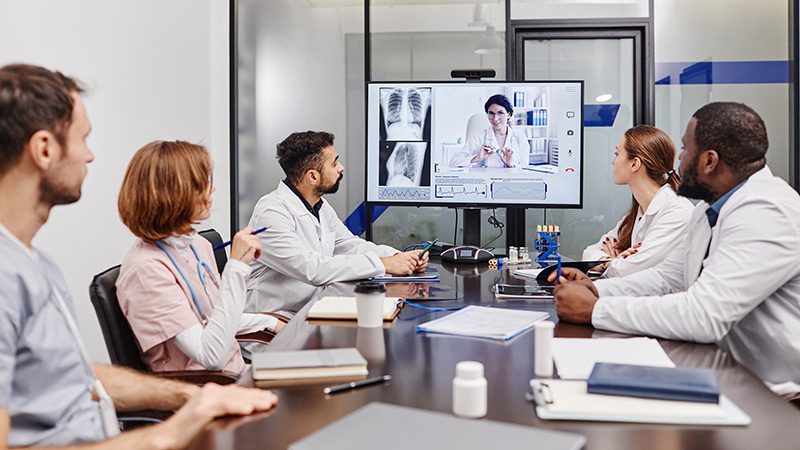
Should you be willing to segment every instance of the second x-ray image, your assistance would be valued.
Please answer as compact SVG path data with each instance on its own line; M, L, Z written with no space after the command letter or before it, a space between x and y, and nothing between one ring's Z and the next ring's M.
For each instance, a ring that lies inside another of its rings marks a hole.
M380 88L381 140L395 141L430 140L430 126L429 113L431 102L431 87L397 87L393 88Z
M379 164L379 185L390 187L413 186L430 186L430 158L427 142L395 142L383 141L381 145Z

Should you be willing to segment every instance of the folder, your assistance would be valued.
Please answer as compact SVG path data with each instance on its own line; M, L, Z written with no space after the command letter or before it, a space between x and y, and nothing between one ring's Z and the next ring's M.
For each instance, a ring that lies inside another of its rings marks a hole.
M725 395L720 395L719 404L649 399L588 393L586 381L551 380L533 379L530 383L536 405L536 414L543 420L554 420L593 421L701 425L749 425L752 419Z
M712 369L644 366L640 365L603 363L597 362L587 381L587 389L589 393L669 400L714 403L718 403L720 392L719 382L716 372Z

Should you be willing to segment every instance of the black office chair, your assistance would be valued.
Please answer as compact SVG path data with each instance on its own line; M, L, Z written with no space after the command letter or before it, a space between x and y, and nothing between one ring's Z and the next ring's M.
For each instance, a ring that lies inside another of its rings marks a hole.
M200 231L198 234L206 239L211 243L212 247L215 247L223 243L222 237L220 235L214 228L206 230ZM214 251L215 257L216 262L219 273L223 273L222 272L227 262L227 256L225 248L222 248Z
M119 275L120 266L117 265L95 276L90 285L90 297L101 327L112 364L123 366L142 372L152 373L142 360L140 351L132 331L126 318L122 312L117 299L115 283ZM169 371L153 373L161 377L178 379L196 384L203 384L207 382L214 382L220 384L229 384L235 382L238 377L235 373L224 371Z

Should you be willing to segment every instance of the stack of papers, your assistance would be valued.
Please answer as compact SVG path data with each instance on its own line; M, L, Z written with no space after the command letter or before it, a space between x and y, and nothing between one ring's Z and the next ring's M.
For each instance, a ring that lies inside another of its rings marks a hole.
M534 326L535 323L549 318L548 312L518 310L470 305L445 317L421 324L417 327L417 331L501 340L507 340Z
M637 337L635 338L600 338L596 339L564 338L554 338L553 343L553 357L560 379L573 379L586 380L597 362L644 365L662 367L676 367L656 340L645 337Z
M513 271L512 274L514 276L524 278L536 280L539 273L545 269L543 268L535 268L531 269L521 269Z

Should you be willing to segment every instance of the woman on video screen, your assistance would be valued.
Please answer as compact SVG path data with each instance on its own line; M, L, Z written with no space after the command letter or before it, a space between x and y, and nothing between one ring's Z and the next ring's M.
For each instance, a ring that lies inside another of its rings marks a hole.
M513 115L513 108L508 98L500 93L490 97L484 106L490 126L468 136L465 145L462 150L453 155L450 162L450 167L490 167L494 168L523 167L528 157L527 140L522 139L510 126L510 122Z
M612 161L615 184L629 186L634 197L629 211L618 223L616 227L602 236L598 242L585 248L582 256L584 260L609 260L599 268L605 269L604 277L615 277L627 275L654 266L664 259L669 251L680 243L684 236L693 207L690 201L676 194L680 180L674 169L675 148L669 136L660 129L647 125L639 125L628 130L620 140L616 148L615 157Z

